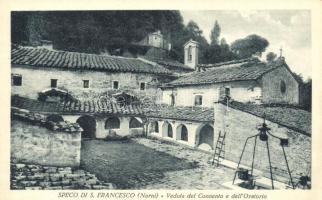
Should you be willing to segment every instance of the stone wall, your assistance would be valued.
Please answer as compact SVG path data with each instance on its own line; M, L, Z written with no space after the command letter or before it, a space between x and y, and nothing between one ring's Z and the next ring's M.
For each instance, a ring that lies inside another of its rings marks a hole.
M64 122L59 123L47 122L43 116L30 113L27 111L20 111L12 110L11 131L11 160L15 162L19 162L57 166L79 166L80 162L81 134L82 129L76 124L72 124Z
M262 79L263 97L263 102L266 103L280 103L299 104L299 84L287 69L286 67L279 67L281 68L276 69L271 72L264 75ZM281 81L285 81L286 88L285 93L281 92Z
M11 164L11 171L10 188L14 190L58 190L95 189L114 189L116 188L114 184L101 181L93 174L78 168L46 166L20 163Z
M233 161L237 163L239 160L243 147L247 137L252 136L258 133L257 127L263 123L263 119L248 113L231 108L227 112L225 104L215 103L215 122L214 124L215 140L217 140L219 131L223 131L226 130L225 149L225 159ZM284 148L285 150L289 164L289 166L293 176L297 176L301 173L307 175L311 169L311 137L305 135L274 123L266 120L266 124L271 128L271 133L280 137L289 139L289 146ZM270 150L271 160L273 168L273 173L287 178L287 170L283 153L282 148L280 145L280 140L270 136L268 141ZM256 169L262 170L267 177L269 171L268 158L266 143L258 139L255 156L255 161L254 165ZM254 138L249 140L245 150L241 164L248 166L251 166L254 144Z
M97 98L112 91L116 92L123 91L129 91L136 94L138 96L148 96L154 98L157 93L156 91L160 81L162 81L164 77L152 74L134 73L110 72L83 70L66 70L54 68L46 68L26 66L13 66L11 69L13 74L17 74L22 75L22 86L12 86L11 88L12 94L16 94L34 99L38 99L38 92L51 88L51 79L58 79L57 84L57 88L60 89L67 90L70 94L79 99ZM113 81L119 81L119 90L113 90L112 85ZM83 80L89 80L89 88L83 88ZM140 90L140 82L146 82L146 90Z

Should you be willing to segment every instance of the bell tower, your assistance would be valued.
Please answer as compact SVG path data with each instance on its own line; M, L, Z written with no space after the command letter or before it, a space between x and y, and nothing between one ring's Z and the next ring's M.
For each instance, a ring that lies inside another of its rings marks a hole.
M193 69L196 69L198 64L198 57L199 43L191 39L189 41L184 44L184 64L189 67Z

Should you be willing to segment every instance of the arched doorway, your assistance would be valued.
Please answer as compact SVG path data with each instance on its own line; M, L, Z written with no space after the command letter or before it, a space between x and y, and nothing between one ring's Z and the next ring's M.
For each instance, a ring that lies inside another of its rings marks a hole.
M79 117L76 122L80 125L83 130L82 134L82 138L95 138L96 128L96 121L94 117L86 115Z
M149 133L159 133L159 126L157 121L154 121L150 123L149 128Z
M206 145L213 149L214 135L214 131L213 127L208 124L202 126L197 133L197 146L204 145L202 146Z
M186 126L182 124L178 126L176 130L177 137L179 140L188 141L188 131Z
M171 124L167 122L164 122L163 126L162 127L162 136L165 137L171 137L172 139L173 135L173 132Z
M129 128L142 128L143 126L142 119L141 121L138 119L134 117L132 118L131 119L129 123Z
M115 117L110 117L106 119L105 124L105 129L120 129L120 122L119 118Z

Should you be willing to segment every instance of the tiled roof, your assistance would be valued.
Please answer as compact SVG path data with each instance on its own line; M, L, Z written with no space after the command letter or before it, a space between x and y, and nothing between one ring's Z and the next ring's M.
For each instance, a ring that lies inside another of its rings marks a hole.
M249 63L254 62L259 62L259 60L255 58L247 58L245 59L235 60L224 62L215 63L211 64L198 64L199 67L208 68L219 67L223 66L230 67L238 66Z
M11 49L11 62L12 64L42 67L52 67L66 69L72 69L95 70L107 71L128 72L144 73L161 74L170 74L171 72L165 68L159 65L152 65L135 58L129 58L112 56L108 56L92 54L72 52L49 50L44 48L40 48L24 47L19 46Z
M276 123L294 130L307 135L311 135L311 113L307 111L300 109L292 107L287 107L287 105L265 105L247 104L233 101L229 105L233 108L252 114L259 117L264 117L268 120L272 122Z
M176 107L164 105L160 105L145 106L137 105L121 106L116 103L109 102L103 101L87 101L83 102L77 101L70 101L62 103L50 102L44 102L14 95L11 100L11 106L14 107L28 110L32 112L43 113L68 114L111 114L122 115L141 116L161 118L170 119L175 119L191 121L195 121L208 122L213 121L213 109L209 108L191 107Z
M165 119L182 120L190 121L205 122L213 122L214 118L214 109L212 108L199 107L173 106L164 105L160 105L158 106L151 107L143 109L145 110L145 114L147 117L154 118L161 118Z
M96 113L109 114L132 115L143 115L143 112L140 106L138 105L120 106L119 104L102 100L98 100L86 101L83 102L79 101L67 101L62 103L50 102L43 102L23 97L18 96L14 95L16 96L12 96L11 103L11 107L16 107L21 109L25 109L33 112L44 113L70 114Z
M150 61L154 62L166 68L171 71L179 71L190 72L195 70L185 65L184 64L172 59L162 59L154 58L145 56L141 58L143 58Z
M259 62L240 62L238 63L232 63L224 65L220 65L220 67L214 67L209 69L205 71L198 72L194 72L187 74L183 75L177 79L169 83L162 85L165 87L191 85L208 84L233 81L251 80L255 80L259 78L264 74L278 67L284 65L280 62L273 63L271 64L267 64Z
M214 108L190 107L186 107L162 105L143 106L137 105L124 106L124 107L117 105L119 104L103 101L89 101L83 102L75 101L62 103L42 102L18 96L12 96L11 102L10 106L28 110L32 112L43 113L70 114L115 114L120 115L143 116L150 118L155 118L202 122L213 122L214 118ZM268 120L304 134L310 136L311 134L311 113L300 109L284 106L280 106L247 104L234 101L230 103L230 107L252 114L259 117L264 117Z

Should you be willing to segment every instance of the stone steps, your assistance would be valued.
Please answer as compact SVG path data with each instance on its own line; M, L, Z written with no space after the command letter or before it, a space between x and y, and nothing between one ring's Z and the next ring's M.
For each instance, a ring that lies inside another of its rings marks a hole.
M11 163L11 189L16 190L48 190L77 189L115 189L115 184L103 182L97 179L95 175L81 169L74 169L70 167L59 167L36 165L27 164L19 163Z

